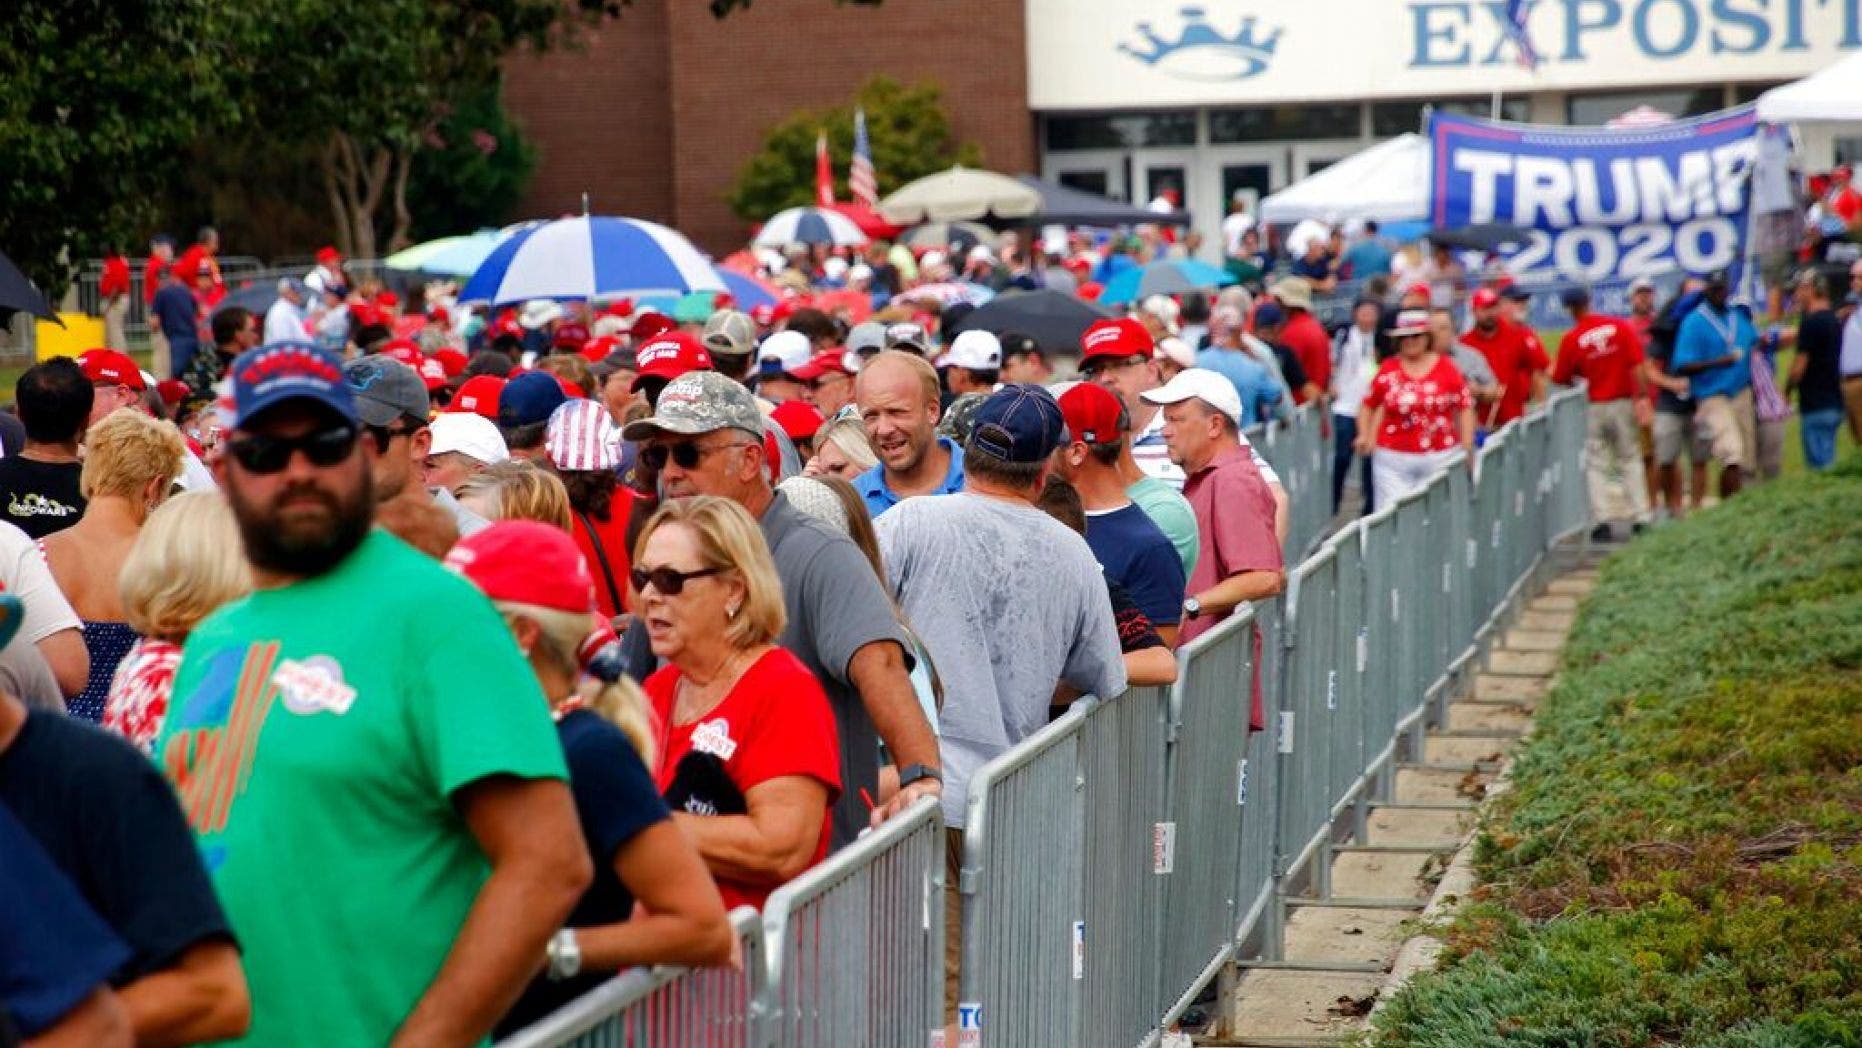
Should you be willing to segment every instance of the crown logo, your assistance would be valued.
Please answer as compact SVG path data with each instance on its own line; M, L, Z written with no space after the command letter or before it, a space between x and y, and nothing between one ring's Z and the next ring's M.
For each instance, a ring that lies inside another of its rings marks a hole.
M1280 26L1263 35L1257 31L1257 18L1251 15L1244 17L1235 32L1225 35L1208 20L1206 8L1187 5L1179 10L1181 24L1175 41L1163 38L1149 22L1139 22L1134 29L1143 38L1141 44L1121 43L1117 48L1120 53L1179 78L1203 81L1227 81L1245 79L1264 72L1272 60L1283 31Z

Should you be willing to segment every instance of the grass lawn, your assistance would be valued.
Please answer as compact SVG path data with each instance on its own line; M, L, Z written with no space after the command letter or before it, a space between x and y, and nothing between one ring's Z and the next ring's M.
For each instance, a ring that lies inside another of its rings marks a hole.
M1446 967L1418 979L1391 1001L1369 1038L1373 1044L1419 1046L1547 1045L1862 1046L1862 456L1852 453L1829 474L1790 477L1642 538L1608 561L1565 650L1565 667L1479 837L1477 859L1484 883L1475 900L1450 926Z

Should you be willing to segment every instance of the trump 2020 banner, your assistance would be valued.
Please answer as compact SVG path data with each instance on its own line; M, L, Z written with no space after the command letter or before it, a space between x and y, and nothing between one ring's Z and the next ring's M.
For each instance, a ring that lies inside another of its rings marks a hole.
M1687 120L1630 130L1522 125L1435 113L1431 116L1433 225L1444 230L1493 223L1513 224L1533 231L1527 243L1507 260L1507 267L1522 278L1610 281L1675 269L1699 273L1734 267L1742 257L1749 203L1748 186L1757 151L1757 121L1753 107L1747 106Z

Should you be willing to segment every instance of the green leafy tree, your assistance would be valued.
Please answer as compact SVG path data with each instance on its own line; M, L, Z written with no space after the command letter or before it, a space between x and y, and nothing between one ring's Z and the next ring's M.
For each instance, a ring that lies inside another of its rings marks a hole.
M413 216L412 235L416 242L501 223L518 201L535 162L535 154L504 110L497 81L470 87L465 95L435 126L414 155L408 190L408 204Z
M233 115L220 81L229 5L210 0L11 0L0 18L0 208L0 246L53 300L62 295L79 259L98 255L113 244L133 251L132 237L152 223L155 199L202 127Z
M980 166L982 156L976 144L957 142L943 108L940 88L931 84L906 85L882 75L865 83L853 104L824 111L801 111L770 130L761 149L743 164L728 200L735 214L749 221L760 221L785 208L812 204L815 198L815 152L818 133L825 130L836 179L836 199L846 199L845 175L852 152L854 109L863 108L881 197L909 181L954 165Z

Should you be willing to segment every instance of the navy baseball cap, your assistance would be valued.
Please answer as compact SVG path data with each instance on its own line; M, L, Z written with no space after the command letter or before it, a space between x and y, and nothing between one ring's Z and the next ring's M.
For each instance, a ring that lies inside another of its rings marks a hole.
M1042 461L1064 442L1066 435L1064 417L1057 401L1044 387L1032 384L1012 384L1004 386L988 396L973 415L968 448L1007 462L1030 463Z
M1278 304L1271 302L1260 304L1255 313L1254 319L1257 326L1270 327L1284 322L1286 318L1285 310Z
M532 371L517 376L506 383L500 394L498 405L498 423L501 427L510 428L546 422L557 407L568 399L556 377L548 372Z
M341 361L334 355L310 342L287 341L267 344L237 356L233 365L232 377L235 428L243 428L257 415L279 404L296 399L310 400L331 410L352 423L358 419L351 389L345 381Z

